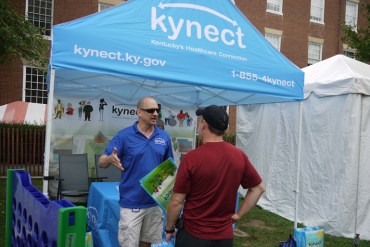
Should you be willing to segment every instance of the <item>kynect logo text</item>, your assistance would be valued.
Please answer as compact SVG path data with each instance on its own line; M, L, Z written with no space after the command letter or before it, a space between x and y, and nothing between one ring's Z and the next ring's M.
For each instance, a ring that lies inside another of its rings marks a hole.
M167 39L174 41L181 35L185 35L189 38L195 38L199 40L205 39L212 43L221 42L228 46L237 46L243 49L247 47L243 42L244 35L240 27L238 27L237 22L231 19L217 11L200 5L184 3L161 3L156 7L151 7L151 29L154 31L161 31L167 34ZM220 30L217 26L208 23L206 24L195 21L182 18L176 18L159 13L169 8L184 8L208 13L222 19L226 22L229 22L232 29L224 28Z

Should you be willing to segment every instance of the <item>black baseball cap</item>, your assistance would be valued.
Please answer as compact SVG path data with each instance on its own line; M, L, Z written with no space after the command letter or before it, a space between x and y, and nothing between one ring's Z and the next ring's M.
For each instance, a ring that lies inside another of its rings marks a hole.
M210 106L203 108L201 108L197 109L196 114L198 116L203 116L206 122L214 128L218 130L226 130L228 126L228 120L229 118L227 113L225 109L222 107L215 105L210 105Z

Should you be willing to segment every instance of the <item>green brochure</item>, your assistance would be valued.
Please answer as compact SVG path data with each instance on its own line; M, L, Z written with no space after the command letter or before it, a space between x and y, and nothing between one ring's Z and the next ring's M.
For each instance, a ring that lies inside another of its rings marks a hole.
M148 174L140 180L140 184L146 191L157 203L166 213L167 211L167 206L172 194L175 181L177 167L174 162L173 159L169 158L158 166Z

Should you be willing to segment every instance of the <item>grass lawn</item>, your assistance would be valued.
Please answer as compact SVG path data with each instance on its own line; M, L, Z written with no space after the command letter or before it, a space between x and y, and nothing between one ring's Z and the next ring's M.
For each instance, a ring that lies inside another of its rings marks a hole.
M279 216L262 209L260 207L256 207L237 224L236 232L241 237L235 237L234 242L234 247L277 247L279 242L287 239L290 233L293 233L293 222L285 219ZM6 179L0 179L0 247L5 245L5 221ZM352 247L352 239L335 237L325 234L325 247ZM32 183L41 190L42 186L42 180L32 179ZM366 241L362 240L360 244L361 247L370 247L370 241Z
M257 206L237 224L237 227L248 235L244 237L234 237L234 246L243 247L277 247L279 242L287 240L290 233L293 233L294 223L284 218L269 212ZM331 236L327 234L324 234L325 247L352 247L353 239L344 238ZM361 247L370 247L370 241L366 241L362 240L360 244ZM299 223L298 227L303 227Z

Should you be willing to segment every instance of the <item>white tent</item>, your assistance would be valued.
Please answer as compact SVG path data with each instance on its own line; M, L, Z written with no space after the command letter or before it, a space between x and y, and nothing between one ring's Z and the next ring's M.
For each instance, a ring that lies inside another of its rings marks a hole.
M370 185L369 181L370 173L370 66L340 55L328 59L303 69L305 73L305 100L301 102L266 104L238 106L237 115L237 145L245 151L262 176L267 189L259 203L263 208L280 215L288 219L297 221L309 226L323 226L326 232L338 236L353 237L355 233L359 233L362 239L370 239Z

